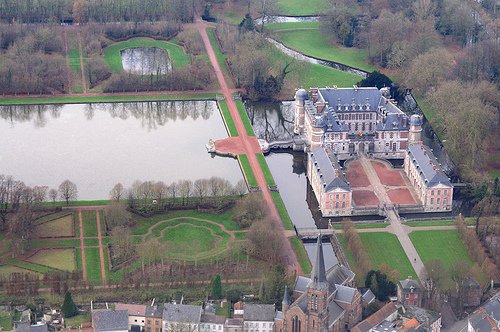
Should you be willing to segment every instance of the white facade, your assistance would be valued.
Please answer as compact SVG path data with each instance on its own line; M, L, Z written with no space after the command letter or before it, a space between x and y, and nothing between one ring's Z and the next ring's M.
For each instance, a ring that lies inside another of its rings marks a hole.
M200 332L222 332L224 329L224 324L212 323L202 322L204 323L200 323L199 328Z
M245 321L244 324L244 329L242 329L246 332L272 332L273 330L274 325L274 321Z
M195 323L170 322L163 321L163 332L198 332L199 330L199 324Z

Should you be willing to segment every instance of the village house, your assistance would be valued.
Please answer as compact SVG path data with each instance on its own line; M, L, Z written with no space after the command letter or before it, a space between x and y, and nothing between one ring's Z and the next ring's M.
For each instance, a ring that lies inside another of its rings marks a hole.
M270 304L243 304L243 310L244 332L272 332L274 327L274 320L276 312L274 305Z
M223 332L224 330L224 326L226 321L226 317L212 314L203 314L201 315L200 326L200 332Z
M497 292L494 296L481 306L477 309L469 316L467 324L467 332L496 332L500 331L500 292Z
M190 332L198 332L201 321L202 310L201 306L192 305L176 304L168 303L164 305L163 316L163 332L172 332L180 330Z
M420 307L422 303L423 293L423 288L420 284L418 280L414 280L412 276L408 276L408 278L404 280L399 281L397 285L397 296L398 302L404 305L408 305Z
M128 314L128 327L130 331L139 332L144 329L145 325L145 318L146 306L144 305L118 303L115 304L115 310L127 310Z
M400 331L414 331L420 329L429 332L440 332L441 328L441 315L437 312L410 305L406 305L401 307L400 312L401 323L401 327Z
M374 332L378 330L384 331L395 331L393 322L397 317L398 310L396 306L393 302L389 302L376 312L369 316L369 317L362 321L352 328L351 332Z
M145 332L162 332L163 328L163 321L162 323L163 315L163 307L159 306L146 306L145 315Z

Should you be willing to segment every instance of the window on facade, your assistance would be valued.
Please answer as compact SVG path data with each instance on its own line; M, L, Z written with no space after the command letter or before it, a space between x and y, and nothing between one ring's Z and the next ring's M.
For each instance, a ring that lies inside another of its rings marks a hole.
M440 198L437 198L437 205L440 205Z
M290 332L301 332L301 322L297 316L294 316L292 320L292 331Z
M345 208L346 206L346 202L344 202L346 201L342 202L342 208Z
M434 195L434 190L431 190L431 195Z
M339 206L339 202L336 202L336 207L338 210Z
M392 139L394 135L392 132L389 134L390 139Z
M369 131L372 131L372 123L369 123ZM378 136L378 135L377 135ZM378 137L377 138L378 138Z
M336 199L339 199L339 194L336 194Z
M343 192L342 198L345 199L346 198L346 194L344 193Z
M430 203L430 204L434 204L434 198L431 198Z
M443 199L443 205L447 205L447 199L445 199L447 198Z
M365 124L363 121L362 126L362 131L365 131Z
M355 123L355 131L358 131L358 123Z
M381 139L384 139L384 133L382 131L381 135Z
M437 195L440 195L441 194L441 190L438 190L437 193Z

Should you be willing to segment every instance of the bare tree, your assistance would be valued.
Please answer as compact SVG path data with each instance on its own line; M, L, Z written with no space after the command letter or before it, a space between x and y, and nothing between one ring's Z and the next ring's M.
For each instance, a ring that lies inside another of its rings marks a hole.
M69 202L77 199L78 195L78 192L76 184L75 184L69 180L65 180L60 184L58 189L60 198L66 202L66 205L69 205Z
M193 188L193 182L190 180L181 180L178 185L179 191L182 198L182 204L184 205L188 203L189 199L189 198L192 194Z
M199 179L194 182L194 188L195 194L199 199L200 202L202 202L204 197L208 194L209 188L209 183L207 179Z
M123 185L121 183L117 183L112 189L110 192L110 197L111 199L116 201L120 201L123 196L124 196L125 192Z
M58 196L58 192L57 190L52 188L53 189L50 189L48 193L49 197L52 201L55 206L55 204L56 200Z
M127 210L126 205L118 202L114 202L114 203L107 205L105 209L106 222L108 229L113 229L118 226L126 226L130 222L131 218L130 214Z

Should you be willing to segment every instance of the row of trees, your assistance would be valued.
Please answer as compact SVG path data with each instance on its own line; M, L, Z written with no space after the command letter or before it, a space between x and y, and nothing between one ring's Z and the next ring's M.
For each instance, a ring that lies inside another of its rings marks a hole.
M357 274L358 278L364 278L372 268L372 264L367 252L360 238L358 233L354 227L353 223L349 221L343 223L344 236L347 243L347 246L354 256L356 260L359 270Z
M4 0L0 2L0 20L9 23L17 22L28 23L44 23L68 21L73 21L80 23L95 21L100 22L139 21L175 20L183 22L191 22L194 17L194 12L199 2L198 0L189 1L179 0L124 0L120 1L106 0L40 0L36 1L28 0Z

